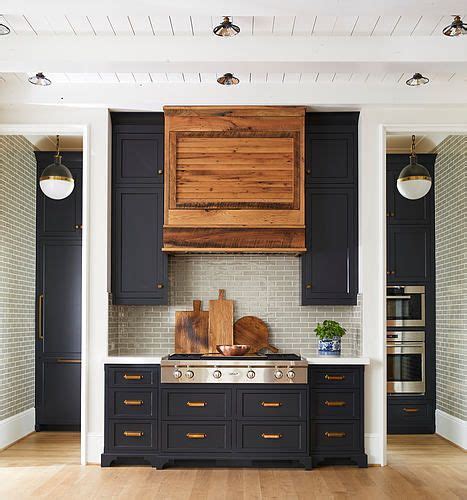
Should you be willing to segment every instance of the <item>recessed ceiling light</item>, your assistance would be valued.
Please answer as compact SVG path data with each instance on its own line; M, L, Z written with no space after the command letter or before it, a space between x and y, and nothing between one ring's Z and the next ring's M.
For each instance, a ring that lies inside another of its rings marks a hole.
M236 25L231 22L228 16L224 16L222 23L217 26L213 29L214 34L218 36L225 37L231 37L236 35L240 32L240 28Z
M42 72L40 72L35 75L29 78L28 79L29 82L35 85L42 86L48 86L52 84L51 80L46 77L45 76Z
M443 29L443 34L450 37L453 37L461 35L467 35L467 24L462 22L460 15L455 15L452 23L448 26Z
M409 86L419 86L427 84L430 80L428 78L419 73L415 73L412 78L408 79L405 83Z
M232 85L236 85L241 81L231 73L227 73L217 79L217 82L222 85L226 85L228 86Z
M7 25L0 23L0 36L5 35L11 34L10 33L10 29Z

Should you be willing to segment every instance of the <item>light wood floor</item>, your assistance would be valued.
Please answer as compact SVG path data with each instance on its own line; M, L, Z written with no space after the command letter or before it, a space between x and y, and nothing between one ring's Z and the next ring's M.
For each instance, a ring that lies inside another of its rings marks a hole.
M438 436L389 436L388 466L363 469L345 466L320 468L308 472L298 469L188 469L176 468L160 471L147 467L115 467L103 469L97 466L79 466L79 434L67 433L36 433L24 439L0 454L0 499L46 498L51 499L157 499L161 500L276 499L281 500L304 499L398 499L467 499L467 454Z

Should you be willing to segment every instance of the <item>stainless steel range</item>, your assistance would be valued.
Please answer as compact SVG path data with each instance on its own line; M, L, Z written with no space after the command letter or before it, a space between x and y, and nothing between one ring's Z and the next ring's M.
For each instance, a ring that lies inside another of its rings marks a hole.
M189 354L173 354L161 359L161 383L236 383L299 384L307 383L308 362L295 354L272 354L236 357L229 357L213 355Z

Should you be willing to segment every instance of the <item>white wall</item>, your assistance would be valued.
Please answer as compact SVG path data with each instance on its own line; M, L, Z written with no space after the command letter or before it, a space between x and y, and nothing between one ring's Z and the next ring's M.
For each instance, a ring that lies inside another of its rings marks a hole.
M385 188L384 161L384 125L393 130L427 131L444 129L451 130L466 128L467 107L454 110L445 107L405 108L364 107L361 111L360 128L360 193L359 198L360 218L360 288L363 295L363 307L362 311L363 331L362 345L364 354L371 358L371 364L367 369L366 388L366 444L370 463L385 464L386 409L385 370ZM103 435L104 387L103 362L107 348L108 308L107 294L109 249L108 244L109 196L109 118L107 109L76 109L64 107L42 107L32 106L9 106L0 108L0 132L4 131L3 124L23 126L28 125L45 133L56 133L52 130L72 124L88 127L89 148L89 157L84 159L89 161L89 179L83 180L89 183L89 213L85 212L83 237L89 244L88 252L89 266L88 270L89 286L88 313L88 358L82 366L89 378L87 396L86 461L97 463L103 447ZM198 104L210 104L207 100ZM44 131L44 124L50 127Z

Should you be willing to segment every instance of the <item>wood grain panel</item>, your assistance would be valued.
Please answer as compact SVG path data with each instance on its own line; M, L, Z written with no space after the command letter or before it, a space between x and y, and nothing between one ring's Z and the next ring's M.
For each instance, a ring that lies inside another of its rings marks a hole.
M213 353L217 352L216 347L218 345L233 345L233 301L225 299L225 290L220 289L218 300L209 300L209 351Z
M201 310L201 300L193 300L193 311L175 311L175 353L204 353L208 352L208 338L209 312Z

